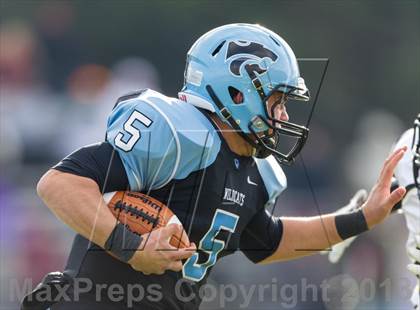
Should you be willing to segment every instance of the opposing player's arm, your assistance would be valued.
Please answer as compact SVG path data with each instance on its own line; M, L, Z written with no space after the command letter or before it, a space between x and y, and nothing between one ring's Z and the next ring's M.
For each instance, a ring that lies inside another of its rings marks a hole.
M263 263L268 263L296 258L317 253L352 236L356 235L368 229L370 229L384 220L389 214L393 206L402 199L405 193L405 189L401 186L390 193L391 180L395 167L405 152L405 147L395 151L385 162L378 181L371 191L367 200L359 211L347 214L330 214L312 217L290 217L274 218L271 220L277 223L281 223L281 237L276 248L273 253L262 260L253 260L256 262Z
M419 213L412 210L418 210L417 205L412 209L413 196L412 194L416 187L415 182L416 176L415 178L416 170L414 168L415 161L413 152L415 149L414 145L419 144L416 140L415 129L413 128L403 133L393 148L394 150L404 146L411 146L400 161L394 171L394 176L392 179L391 188L391 192L401 186L405 187L406 192L402 200L401 200L393 206L391 213L394 214L398 214L403 212L406 218L407 225L410 231L411 231L414 226L416 230L420 226L418 221ZM328 254L328 258L330 262L334 263L338 262L346 250L358 236L355 236L347 239L345 241L333 246L327 251L320 252L323 254ZM354 210L352 203L336 211L343 213L342 211L348 212ZM413 247L413 238L409 238L408 247ZM360 205L356 204L358 209ZM417 201L418 206L418 199L413 199Z

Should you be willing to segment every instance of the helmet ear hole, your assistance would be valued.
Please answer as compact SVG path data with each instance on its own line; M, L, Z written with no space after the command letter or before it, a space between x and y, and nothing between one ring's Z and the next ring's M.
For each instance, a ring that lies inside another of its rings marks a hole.
M232 100L235 104L239 104L243 103L243 101L244 97L242 92L235 88L229 85L228 90Z

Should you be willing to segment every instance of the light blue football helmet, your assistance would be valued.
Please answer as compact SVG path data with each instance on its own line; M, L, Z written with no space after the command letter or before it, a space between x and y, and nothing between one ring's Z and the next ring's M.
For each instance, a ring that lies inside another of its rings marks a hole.
M216 113L222 120L226 122L251 144L257 149L256 157L265 157L272 154L282 163L291 163L304 146L308 135L308 129L302 126L276 119L272 117L275 106L271 112L267 111L267 99L274 91L280 91L288 98L309 101L309 92L303 79L300 75L296 58L291 48L279 35L259 25L237 23L226 25L213 29L199 38L188 51L184 85L180 94L181 98L199 107ZM295 138L296 142L289 152L280 152L278 143L280 135L286 135Z

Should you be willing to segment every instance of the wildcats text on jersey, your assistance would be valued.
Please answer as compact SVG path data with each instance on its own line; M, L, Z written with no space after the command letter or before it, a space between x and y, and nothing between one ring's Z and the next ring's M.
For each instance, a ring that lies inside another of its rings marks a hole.
M239 192L233 189L229 188L225 188L224 197L223 199L238 205L241 206L243 206L245 199L245 194Z

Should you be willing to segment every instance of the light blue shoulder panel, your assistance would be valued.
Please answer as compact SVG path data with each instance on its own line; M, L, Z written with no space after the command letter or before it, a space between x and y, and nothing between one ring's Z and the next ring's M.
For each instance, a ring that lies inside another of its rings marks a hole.
M107 140L119 153L127 174L131 190L143 191L161 188L173 179L182 179L186 177L192 172L206 167L213 163L220 149L220 140L214 128L205 116L192 105L174 98L170 98L152 90L148 90L135 98L119 103L108 118Z
M276 200L281 193L287 188L287 179L282 169L279 164L273 156L268 157L263 159L256 158L254 159L257 165L259 173L263 179L264 184L266 188L269 198L265 206L271 206L275 204Z

